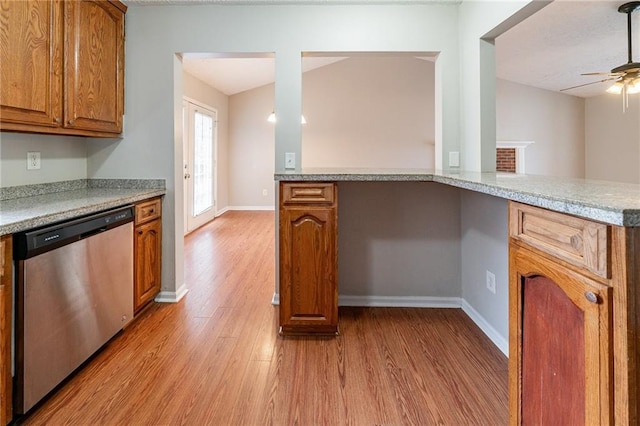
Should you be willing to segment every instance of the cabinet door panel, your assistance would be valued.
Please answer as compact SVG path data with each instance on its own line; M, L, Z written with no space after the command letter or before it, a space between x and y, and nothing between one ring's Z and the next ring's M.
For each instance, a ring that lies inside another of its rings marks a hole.
M65 2L65 43L67 50L65 57L65 119L64 126L68 128L120 133L122 129L123 99L124 56L123 31L124 15L116 6L104 1Z
M524 398L522 412L523 424L585 424L585 335L584 331L585 313L575 305L556 283L543 276L534 276L524 278L523 291L522 393Z
M281 235L280 244L281 250L280 324L282 334L301 332L335 333L337 329L337 286L335 273L336 267L336 213L334 208L318 208L302 207L288 207L281 210Z
M4 64L0 73L0 115L2 123L32 123L42 126L57 127L62 119L62 102L61 98L62 80L62 9L59 1L21 1L1 0L0 5L0 64Z
M510 273L511 277L510 302L511 319L510 346L513 345L510 356L511 380L519 381L510 385L512 397L515 402L512 424L609 424L611 420L611 349L612 345L611 288L601 284L531 251L514 245L510 250Z
M135 278L134 301L134 311L137 311L160 292L161 266L161 220L155 220L144 224L137 226L135 230Z

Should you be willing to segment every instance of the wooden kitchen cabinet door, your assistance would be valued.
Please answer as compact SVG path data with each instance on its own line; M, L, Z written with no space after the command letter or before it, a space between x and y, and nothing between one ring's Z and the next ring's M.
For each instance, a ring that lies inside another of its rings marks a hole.
M155 219L135 227L135 240L134 249L135 255L134 268L135 272L134 289L134 313L138 312L160 292L161 284L161 219Z
M7 123L20 124L35 124L39 126L52 127L60 126L62 119L62 91L63 15L60 1L28 1L0 0L0 64L4 64L0 73L0 114L3 130Z
M122 132L122 119L124 111L124 17L127 7L117 0L0 0L0 61L2 68L0 75L0 130L5 131L103 137L112 137Z
M87 130L116 133L121 133L124 108L124 13L117 3L84 0L86 1L65 1L65 44L67 51L65 55L65 75L64 126L71 129Z
M527 248L512 244L510 248L510 410L511 424L593 424L606 425L612 423L612 305L611 288L567 268L566 263L556 262Z
M337 248L337 200L335 184L307 190L298 186L292 193L311 195L316 198L308 202L299 202L287 195L290 189L287 185L297 185L282 183L281 187L280 232L280 334L285 335L310 334L336 334L338 330Z

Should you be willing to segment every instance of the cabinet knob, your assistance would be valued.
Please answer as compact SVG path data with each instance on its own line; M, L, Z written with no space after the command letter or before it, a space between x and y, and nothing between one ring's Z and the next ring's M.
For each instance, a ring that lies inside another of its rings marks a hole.
M55 123L57 124L61 124L62 120L60 117L56 117L54 120Z
M74 121L73 119L68 121L68 125L74 126L72 125L74 125Z
M585 298L591 303L598 303L599 301L598 295L593 292L589 291L587 291L583 294L585 294Z
M139 235L142 235L143 233L142 229L141 231L140 229L138 232Z

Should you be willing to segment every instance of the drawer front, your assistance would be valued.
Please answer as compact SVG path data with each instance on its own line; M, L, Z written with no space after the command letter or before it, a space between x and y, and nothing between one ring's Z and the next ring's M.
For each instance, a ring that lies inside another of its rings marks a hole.
M333 204L335 199L335 183L322 183L307 182L303 183L281 183L281 197L283 204Z
M161 217L161 198L157 198L152 200L136 204L135 209L135 223L136 225L150 221L157 218Z
M576 217L514 202L509 202L510 211L509 230L511 237L524 242L536 248L582 268L586 269L604 278L609 278L610 265L608 244L610 236L610 227L607 225Z

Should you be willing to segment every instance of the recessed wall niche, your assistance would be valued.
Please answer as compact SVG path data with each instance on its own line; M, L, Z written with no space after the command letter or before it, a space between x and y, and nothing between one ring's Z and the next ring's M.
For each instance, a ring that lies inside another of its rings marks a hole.
M304 52L302 58L302 110L307 122L302 128L302 167L366 167L389 168L434 168L435 162L435 63L438 53L430 52Z

